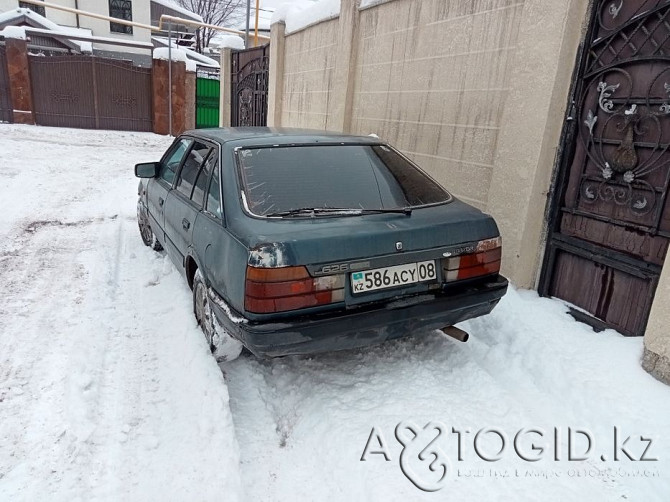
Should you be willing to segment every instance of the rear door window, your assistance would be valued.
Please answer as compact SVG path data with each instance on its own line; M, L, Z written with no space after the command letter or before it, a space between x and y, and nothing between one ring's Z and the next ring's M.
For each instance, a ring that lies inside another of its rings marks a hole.
M181 169L175 188L181 193L190 198L199 171L204 161L207 157L210 151L210 147L200 142L196 141L188 153Z
M253 214L267 216L287 211L309 208L378 210L407 208L444 203L451 200L449 193L427 175L390 147L383 145L293 145L239 149L238 154L238 166L248 208Z
M174 144L161 164L161 169L159 174L159 178L172 185L176 174L183 159L185 154L192 142L192 140L187 138L181 138Z
M195 205L201 208L204 206L204 195L207 190L207 183L209 182L211 173L218 165L218 151L214 148L210 153L198 174L193 190L191 198Z
M213 170L212 177L208 192L206 210L215 216L220 219L222 218L222 213L220 195L220 187L219 180L218 169L215 164Z

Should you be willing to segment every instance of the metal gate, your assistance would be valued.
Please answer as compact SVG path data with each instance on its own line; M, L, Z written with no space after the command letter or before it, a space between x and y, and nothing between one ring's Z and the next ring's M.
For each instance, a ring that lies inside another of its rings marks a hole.
M6 50L4 46L0 46L0 122L13 122L13 116L9 84L8 70L7 65Z
M219 74L198 70L196 78L196 128L219 127L220 87Z
M565 124L559 170L551 203L548 242L540 283L540 294L559 297L575 305L574 315L596 326L614 328L627 335L643 335L670 238L670 205L668 198L670 175L670 0L599 0L594 3L592 17L573 85L573 104Z
M151 69L136 67L129 61L105 59L87 56L55 56L49 57L29 56L35 118L37 124L51 126L142 131L152 131L152 102Z
M263 46L240 51L232 51L232 63L231 122L232 126L266 126L267 120L268 82L269 60L269 43Z

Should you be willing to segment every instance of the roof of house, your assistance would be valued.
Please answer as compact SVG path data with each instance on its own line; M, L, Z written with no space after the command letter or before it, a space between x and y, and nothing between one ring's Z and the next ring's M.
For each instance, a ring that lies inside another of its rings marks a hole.
M91 30L64 26L55 23L35 12L26 8L17 8L0 14L0 29L4 29L7 26L30 26L36 28L40 28L52 31L56 34L61 35L84 35L89 36L92 34ZM78 41L66 39L61 39L62 43L79 52L92 52L92 43L85 41Z

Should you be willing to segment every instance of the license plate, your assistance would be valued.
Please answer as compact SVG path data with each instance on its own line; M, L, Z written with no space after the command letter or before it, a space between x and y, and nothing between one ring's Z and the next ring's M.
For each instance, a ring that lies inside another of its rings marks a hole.
M352 290L354 294L367 292L376 290L396 287L419 282L431 281L436 279L436 269L434 260L375 269L361 272L355 272L351 273L351 280Z

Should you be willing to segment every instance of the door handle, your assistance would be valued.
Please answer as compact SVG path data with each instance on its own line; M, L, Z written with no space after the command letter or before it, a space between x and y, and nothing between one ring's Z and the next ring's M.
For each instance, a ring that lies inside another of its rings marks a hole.
M184 218L182 221L182 225L184 229L184 230L188 230L190 227L190 222L186 219Z
M163 206L164 202L164 199L159 197L158 201L160 206Z

